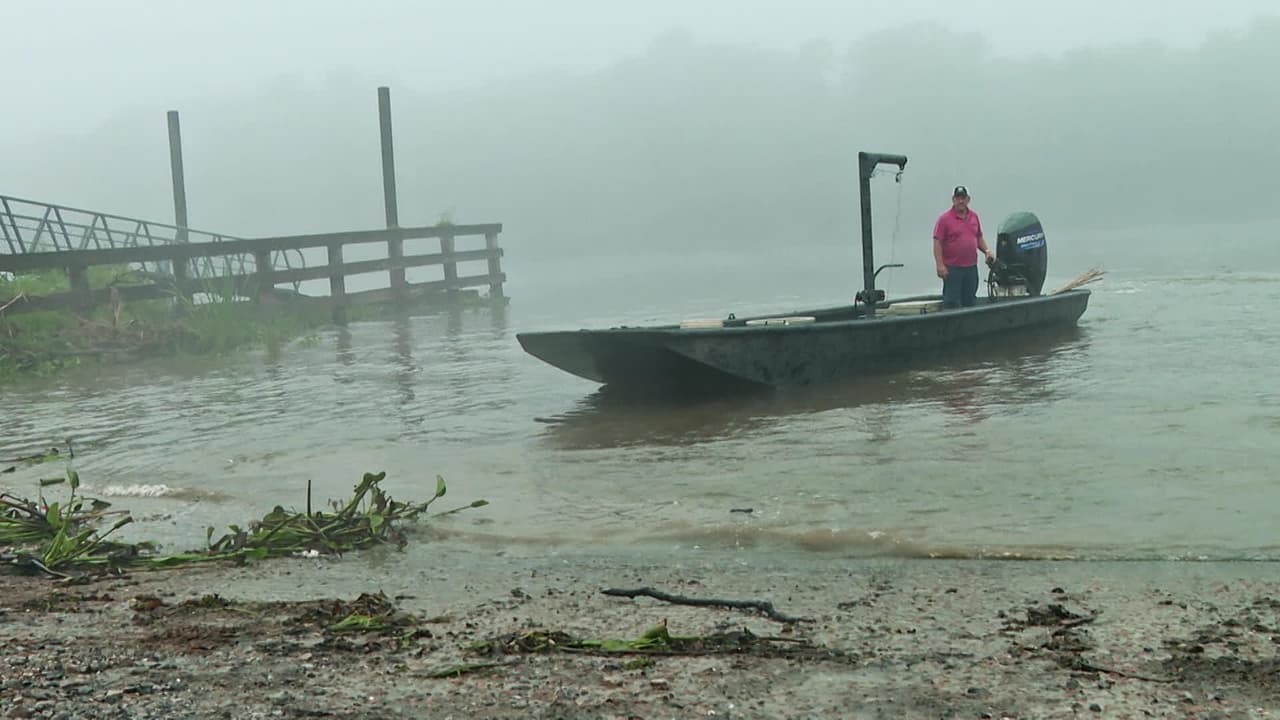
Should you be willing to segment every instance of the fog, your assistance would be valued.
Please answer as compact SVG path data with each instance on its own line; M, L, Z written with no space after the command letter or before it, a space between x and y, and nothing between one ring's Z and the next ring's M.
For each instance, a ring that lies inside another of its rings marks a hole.
M1266 76L1280 65L1280 16L1260 14L1266 2L1221 2L1183 11L1155 3L1076 2L1052 9L1011 2L853 4L818 0L782 4L649 2L620 8L584 0L542 3L145 3L8 5L5 15L25 30L0 53L12 76L0 125L0 193L162 220L172 219L165 110L181 111L190 220L194 227L247 236L378 227L382 222L376 86L391 86L401 224L503 221L505 246L543 256L805 245L858 233L856 155L861 150L907 154L911 158L901 188L901 234L925 238L955 183L967 184L988 222L1018 208L1036 211L1050 227L1142 226L1274 217L1280 87ZM894 222L898 186L877 178L877 228Z

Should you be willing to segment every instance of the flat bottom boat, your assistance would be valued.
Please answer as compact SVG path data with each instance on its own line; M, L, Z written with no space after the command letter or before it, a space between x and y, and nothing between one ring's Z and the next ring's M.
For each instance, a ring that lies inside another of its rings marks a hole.
M696 319L667 325L518 333L516 338L526 352L573 375L613 388L643 392L703 392L743 386L773 387L822 383L856 375L896 369L956 353L973 353L1016 336L1074 327L1087 308L1090 291L1078 288L1041 295L1047 264L1047 247L1042 225L1032 212L1013 213L999 226L995 261L987 280L988 294L971 307L943 309L940 295L925 295L886 300L883 291L875 289L875 280L881 269L874 268L870 211L870 179L877 164L888 163L905 169L906 156L859 153L862 214L864 287L849 305L740 318Z

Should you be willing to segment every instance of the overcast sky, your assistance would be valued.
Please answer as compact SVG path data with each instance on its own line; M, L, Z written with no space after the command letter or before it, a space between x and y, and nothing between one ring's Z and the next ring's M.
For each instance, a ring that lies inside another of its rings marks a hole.
M1021 0L649 0L626 2L600 0L183 0L0 0L0 65L5 71L0 130L10 137L89 130L126 107L161 112L190 98L258 88L285 74L318 84L335 72L353 73L373 84L425 89L467 86L544 71L587 71L642 50L660 32L682 28L699 40L790 48L825 39L837 52L864 34L911 21L932 20L956 29L982 31L995 55L1055 54L1074 47L1154 40L1183 48L1197 45L1210 32L1243 28L1256 14L1280 11L1274 0L1226 0L1177 4L1161 0L1075 0L1051 3Z

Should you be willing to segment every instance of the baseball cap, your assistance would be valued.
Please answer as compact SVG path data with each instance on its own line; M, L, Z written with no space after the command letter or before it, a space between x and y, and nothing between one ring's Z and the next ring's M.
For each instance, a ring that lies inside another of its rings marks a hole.
M969 193L966 186L962 185L957 185L954 189L953 193L953 197L968 197Z

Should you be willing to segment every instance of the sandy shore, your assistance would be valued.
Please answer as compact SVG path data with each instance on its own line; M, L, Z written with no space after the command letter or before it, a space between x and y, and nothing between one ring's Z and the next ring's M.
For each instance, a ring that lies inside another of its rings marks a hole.
M358 559L277 561L258 566L136 573L81 585L0 573L0 714L16 718L710 718L1280 718L1280 575L1272 565L1243 563L1101 563L827 559L804 562L710 559L673 566L614 556L525 556L443 552L439 575L398 573L394 560L372 565ZM571 639L635 639L664 621L671 636L711 636L718 641L677 654L644 655L561 649ZM748 610L606 596L601 589L645 587L695 598L766 601L803 622L778 622ZM338 632L331 627L352 610L361 592L384 594L405 624L379 632Z

